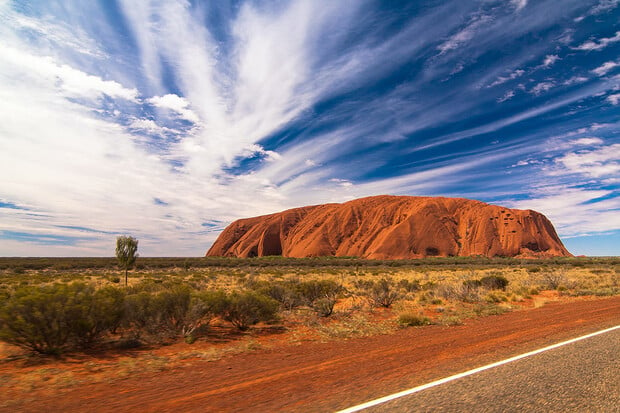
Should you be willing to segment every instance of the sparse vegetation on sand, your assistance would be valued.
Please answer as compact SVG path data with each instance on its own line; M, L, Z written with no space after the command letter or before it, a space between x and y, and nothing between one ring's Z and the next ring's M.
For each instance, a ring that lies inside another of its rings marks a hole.
M466 323L469 318L499 314L516 309L541 306L548 301L620 294L620 258L560 258L545 260L488 259L484 258L439 258L411 261L367 261L354 258L327 258L295 259L269 257L250 259L200 258L140 258L129 275L127 288L121 282L124 272L113 258L0 258L0 342L0 366L27 364L36 353L69 359L80 356L84 369L92 369L100 354L116 353L117 364L105 363L104 370L120 372L127 369L126 363L130 360L135 371L149 371L153 364L162 369L193 359L215 359L224 355L261 348L265 339L283 343L302 343L308 340L337 340L360 336L391 333L402 327L434 324L448 326ZM175 343L193 346L173 356L153 356L153 351Z

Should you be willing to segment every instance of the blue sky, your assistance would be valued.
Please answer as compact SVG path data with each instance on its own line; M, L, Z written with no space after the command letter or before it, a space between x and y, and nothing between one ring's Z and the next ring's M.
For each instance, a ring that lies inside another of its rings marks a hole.
M540 0L418 1L404 2L356 0L198 1L112 0L88 1L0 1L0 256L111 256L117 235L128 234L138 237L142 256L202 256L223 228L234 219L280 211L287 208L383 194L464 197L547 214L571 253L591 255L620 255L620 5L619 0Z

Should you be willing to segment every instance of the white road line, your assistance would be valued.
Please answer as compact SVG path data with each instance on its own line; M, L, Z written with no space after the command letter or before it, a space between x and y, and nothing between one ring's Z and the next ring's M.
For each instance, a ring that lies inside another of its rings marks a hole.
M575 338L519 355L500 361L451 376L409 389L380 398L355 406L342 410L336 413L350 413L355 412L406 396L455 380L468 376L509 363L550 350L569 344L615 330L620 329L620 325Z

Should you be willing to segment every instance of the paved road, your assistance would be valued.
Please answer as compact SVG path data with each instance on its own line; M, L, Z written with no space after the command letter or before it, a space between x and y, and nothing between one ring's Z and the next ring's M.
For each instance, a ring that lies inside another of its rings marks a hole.
M526 358L429 389L364 410L368 413L383 412L620 412L620 330L615 330L608 333L593 337Z

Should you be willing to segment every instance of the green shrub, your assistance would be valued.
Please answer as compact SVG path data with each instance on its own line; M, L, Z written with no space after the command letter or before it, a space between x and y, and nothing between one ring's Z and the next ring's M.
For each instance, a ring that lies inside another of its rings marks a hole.
M184 315L178 329L182 335L186 338L186 342L191 343L195 340L197 332L202 328L208 326L212 319L223 313L227 303L226 294L222 291L205 291L194 295L191 300L188 310Z
M313 308L318 315L322 317L328 317L333 314L333 310L337 300L334 298L325 297L327 298L320 298L314 302Z
M286 310L291 310L303 304L305 301L300 292L300 283L293 281L269 282L264 281L262 282L249 281L244 284L252 289L273 299L280 303L281 307Z
M470 279L463 281L463 286L468 289L477 289L481 287L483 285L482 284L481 280L475 279Z
M69 325L73 339L77 346L83 348L89 347L102 337L103 333L109 331L115 331L122 321L124 313L124 292L117 288L111 287L105 287L96 291L92 286L86 286L79 284L73 285L76 290L72 308L69 310Z
M501 276L493 275L489 275L491 276L486 276L480 279L480 284L485 288L492 290L505 290L509 282L505 277Z
M399 315L398 320L398 324L404 327L429 325L432 323L428 317L422 316L416 314L408 313L404 313Z
M412 292L419 291L421 288L419 281L415 280L414 281L410 281L406 279L402 279L398 282L398 286L408 292Z
M333 280L313 280L311 281L300 282L297 286L297 290L301 298L306 305L313 307L315 301L324 298L335 298L342 290L342 286Z
M369 293L369 298L375 307L382 307L389 308L397 300L402 296L395 287L394 282L390 279L384 278L374 283L374 284Z
M153 298L153 294L145 291L129 294L125 297L124 306L124 313L123 326L127 329L131 331L133 337L136 339L145 331L152 332L156 331L156 316L152 311L153 306L152 302Z
M240 293L234 293L227 297L226 301L222 310L222 316L224 320L231 322L234 326L243 331L260 322L268 322L275 319L279 305L276 301L268 297L253 291L247 291Z
M87 347L97 340L105 331L115 328L121 320L123 308L123 293L113 288L108 288L97 291L91 286L78 283L74 284L57 284L39 287L21 287L14 292L0 308L0 340L40 353L57 355L68 349L78 347Z

